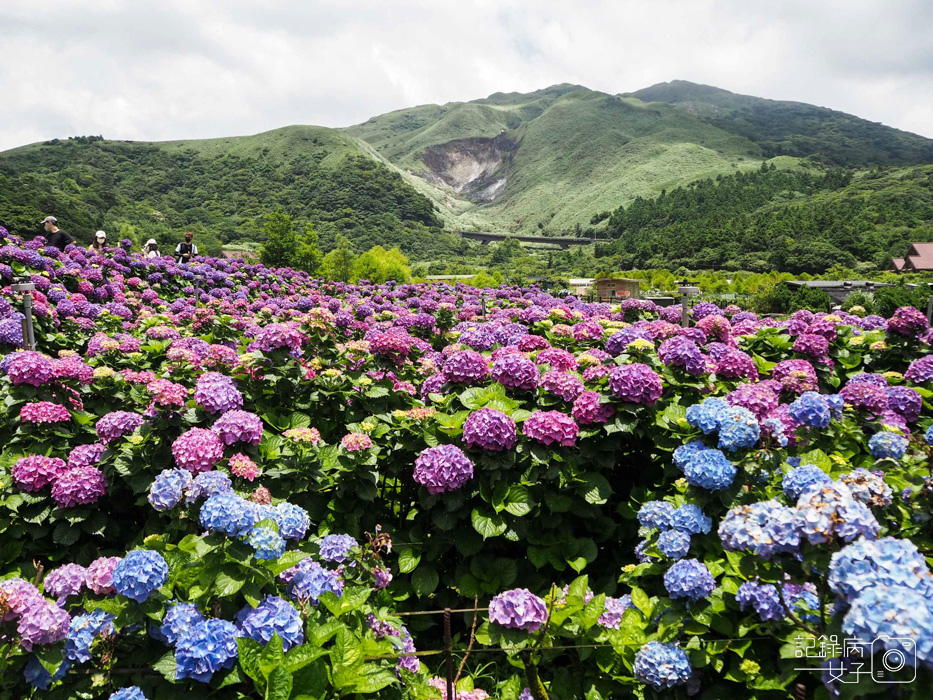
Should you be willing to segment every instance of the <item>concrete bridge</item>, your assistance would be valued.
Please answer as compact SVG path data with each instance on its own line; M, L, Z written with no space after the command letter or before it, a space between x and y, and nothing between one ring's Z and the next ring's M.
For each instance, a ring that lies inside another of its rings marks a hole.
M612 239L598 239L567 237L542 236L494 233L469 231L457 231L454 232L464 238L480 241L484 245L494 242L501 242L508 238L512 238L522 243L528 243L558 245L564 250L570 246L590 245L594 243L610 242Z

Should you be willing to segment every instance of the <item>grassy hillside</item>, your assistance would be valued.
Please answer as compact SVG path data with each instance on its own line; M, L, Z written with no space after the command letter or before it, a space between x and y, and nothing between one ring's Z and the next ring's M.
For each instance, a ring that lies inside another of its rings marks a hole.
M475 102L422 106L390 113L344 131L366 141L407 174L407 180L429 183L435 175L425 163L427 150L441 148L468 168L470 155L460 141L493 139L504 130L517 147L494 177L505 179L505 185L493 202L478 206L458 196L453 188L436 183L418 188L433 197L449 217L463 217L461 227L477 226L500 231L562 233L587 224L594 214L640 196L649 196L699 177L759 166L762 158L758 145L667 105L648 105L566 84L527 94L499 93Z
M690 114L699 116L719 127L742 136L760 145L766 156L789 155L800 157L815 156L829 164L845 166L924 164L933 162L933 140L866 120L838 111L799 102L778 101L737 94L717 88L679 80L655 85L626 95L643 101L673 104Z
M366 146L339 131L318 127L294 126L246 137L154 143L106 141L90 137L36 144L0 153L0 223L20 234L38 233L38 221L47 214L56 214L65 228L87 242L98 228L139 238L156 237L163 245L187 229L209 239L213 233L226 243L260 239L264 215L281 207L301 225L312 224L320 231L322 243L328 248L338 232L348 235L360 250L376 244L404 246L409 254L430 256L461 252L463 242L439 233L440 222L430 201L408 186L396 172L369 157Z
M868 269L885 269L892 256L903 256L911 242L933 240L933 165L857 172L842 170L780 170L767 165L759 171L700 181L652 200L640 199L611 213L606 230L616 241L597 250L597 255L615 256L617 267L707 267L761 271L821 272L837 264Z

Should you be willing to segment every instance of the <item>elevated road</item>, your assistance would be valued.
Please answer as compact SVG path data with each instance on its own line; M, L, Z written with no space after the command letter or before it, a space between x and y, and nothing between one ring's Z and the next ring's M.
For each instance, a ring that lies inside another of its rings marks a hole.
M566 237L542 236L509 234L469 231L455 231L455 233L466 239L477 240L485 245L491 242L501 242L508 238L512 238L522 243L527 243L557 245L564 249L573 246L587 245L610 242L612 239L601 239Z

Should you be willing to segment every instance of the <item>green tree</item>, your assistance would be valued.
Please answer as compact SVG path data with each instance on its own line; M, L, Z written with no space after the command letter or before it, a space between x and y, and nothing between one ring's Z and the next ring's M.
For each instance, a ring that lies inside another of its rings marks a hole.
M263 230L266 240L260 250L260 259L263 264L272 267L282 267L291 266L299 245L298 239L292 218L279 209L275 212L266 216L266 221Z
M323 276L327 279L337 281L348 282L352 277L356 260L348 238L338 234L336 238L337 246L324 256L321 267Z
M407 281L411 275L411 271L408 265L408 258L402 254L398 248L393 248L387 251L382 246L377 245L361 255L357 260L353 268L353 281L364 279L374 283L382 283L392 279L398 282Z
M322 265L323 255L319 247L319 238L317 233L311 225L305 226L305 233L293 257L291 265L294 269L302 270L312 274L316 274Z

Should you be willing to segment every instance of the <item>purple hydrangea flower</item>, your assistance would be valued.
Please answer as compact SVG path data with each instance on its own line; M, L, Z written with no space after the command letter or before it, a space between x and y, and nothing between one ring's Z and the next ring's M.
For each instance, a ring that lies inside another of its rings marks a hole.
M512 353L502 356L494 362L491 372L492 379L508 389L530 391L537 388L539 380L539 371L535 363L519 354Z
M254 445L258 445L262 439L263 428L261 419L255 414L241 410L232 410L224 413L210 429L218 435L225 445L231 445L237 442L243 442Z
M613 394L624 402L647 405L653 404L663 394L663 384L660 376L645 364L639 363L617 366L609 374L609 387Z
M492 598L489 604L489 620L510 629L519 629L532 633L536 631L546 622L548 615L547 608L543 600L526 589L522 588L517 588L499 594Z
M114 411L103 416L97 421L96 428L96 432L100 442L106 445L119 438L134 432L138 428L145 422L144 418L138 414L124 411Z
M244 398L237 388L236 383L232 378L217 372L206 372L198 378L194 395L196 403L210 413L221 413L242 408Z
M223 456L224 445L220 438L210 430L195 427L184 433L176 439L172 445L172 452L179 466L193 473L212 470L214 466Z
M757 581L747 581L740 586L736 596L736 601L744 612L750 606L762 621L780 620L786 618L786 611L780 599L780 595L776 586L766 583L761 583Z
M106 493L106 480L102 471L94 466L69 468L58 475L53 484L52 491L52 496L59 508L67 508L95 503Z
M268 644L274 634L278 634L282 639L284 651L287 651L294 646L302 645L304 639L303 626L300 614L290 603L277 596L267 595L259 605L255 608L247 606L237 614L237 625L242 635L260 642L264 645Z
M578 427L572 417L558 411L535 411L524 421L522 429L523 434L540 443L549 446L556 443L570 448L575 445L579 431Z
M471 350L465 350L453 354L444 362L443 373L447 381L471 385L481 382L489 376L489 370L486 358L479 353Z
M321 559L331 562L343 563L350 560L350 553L352 548L359 546L359 543L351 536L347 534L330 534L322 538L319 551Z
M76 564L66 564L48 573L43 583L44 588L46 593L56 598L59 605L63 605L68 596L78 595L85 587L86 569Z
M473 463L463 452L460 448L453 445L441 445L423 450L415 461L413 477L416 482L424 486L432 494L438 494L459 489L473 477Z
M505 414L497 410L489 408L483 408L470 414L465 421L463 427L463 439L468 448L478 448L489 451L498 452L512 449L517 443L517 429L513 420Z

